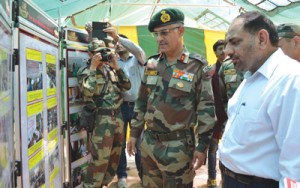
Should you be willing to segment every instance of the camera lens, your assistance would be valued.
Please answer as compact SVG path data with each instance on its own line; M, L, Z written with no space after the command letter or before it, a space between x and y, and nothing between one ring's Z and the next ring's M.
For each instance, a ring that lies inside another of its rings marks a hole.
M102 56L102 61L111 61L112 59L112 54L104 53L106 54L101 54Z

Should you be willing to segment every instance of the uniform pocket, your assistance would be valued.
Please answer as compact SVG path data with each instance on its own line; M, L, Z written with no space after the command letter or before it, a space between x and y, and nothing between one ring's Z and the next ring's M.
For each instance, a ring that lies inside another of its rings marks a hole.
M158 76L147 76L147 80L146 85L151 86L157 85L156 84L158 80Z
M159 81L159 76L148 76L147 79L146 84L148 89L149 95L150 93L149 97L149 101L153 101L154 100L155 92L155 88L157 87L158 79Z
M185 92L189 93L191 91L192 87L192 82L178 79L176 78L171 78L170 82L169 83L169 88L172 88L177 90L181 92Z

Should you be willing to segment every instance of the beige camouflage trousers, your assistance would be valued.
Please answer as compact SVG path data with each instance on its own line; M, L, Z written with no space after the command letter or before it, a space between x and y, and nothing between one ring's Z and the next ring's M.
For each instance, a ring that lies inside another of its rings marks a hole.
M121 114L119 112L116 118L109 116L98 115L96 118L96 124L92 136L90 140L90 151L92 155L92 160L89 164L84 176L83 188L100 188L104 185L109 184L115 176L120 157L123 139L123 122L121 118Z
M192 188L193 184L193 180L195 176L195 173L192 169L192 160L193 154L195 147L188 144L186 139L167 141L162 142L152 138L149 136L149 132L145 131L143 140L141 144L142 167L143 171L143 188Z

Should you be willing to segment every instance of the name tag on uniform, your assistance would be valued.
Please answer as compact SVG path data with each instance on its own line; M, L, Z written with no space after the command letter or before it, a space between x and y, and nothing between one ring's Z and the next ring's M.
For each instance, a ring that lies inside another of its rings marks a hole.
M224 75L232 75L236 74L236 70L234 69L227 69L229 70L224 70Z
M145 75L151 76L155 76L158 75L158 71L154 70L146 70L145 73Z
M186 81L192 82L194 75L193 73L189 73L182 70L176 69L174 69L172 74L172 78L174 78Z

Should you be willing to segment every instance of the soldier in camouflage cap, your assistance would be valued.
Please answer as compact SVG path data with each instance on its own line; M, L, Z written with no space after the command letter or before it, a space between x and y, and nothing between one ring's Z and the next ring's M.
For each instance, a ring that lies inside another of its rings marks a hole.
M98 50L102 49L106 47L104 41L96 39L95 37L88 45L88 51L92 53ZM94 55L92 54L90 54L90 57Z
M285 54L294 59L300 62L300 25L292 24L293 23L288 23L286 24L282 24L277 27L277 31L279 38L278 46L282 49Z
M184 17L181 11L174 9L163 9L153 16L149 24L149 30L154 32L159 48L160 53L156 55L151 56L148 60L146 69L135 108L135 116L132 121L131 126L130 139L127 145L129 155L135 155L135 142L147 125L141 145L142 164L143 176L142 182L144 188L156 187L173 188L192 187L195 171L203 165L206 157L206 152L212 133L212 129L215 117L211 83L210 81L204 83L204 80L208 78L204 73L203 67L207 64L206 60L199 55L190 53L184 46L182 40L184 33L183 21ZM195 126L198 126L198 132L195 132ZM195 138L195 133L197 136L197 142Z
M87 64L87 67L84 67L79 70L77 75L79 87L85 99L88 102L83 111L91 114L89 118L86 119L86 123L92 125L92 128L87 128L89 140L89 151L92 155L92 159L87 168L84 174L83 185L84 188L92 188L101 187L111 182L116 172L120 157L123 138L123 123L120 111L120 106L123 101L121 93L130 89L131 85L129 80L123 70L119 67L116 54L110 54L111 58L110 62L103 61L102 54L97 51L104 48L105 48L104 42L99 40L93 40L88 46L89 55L91 57Z

